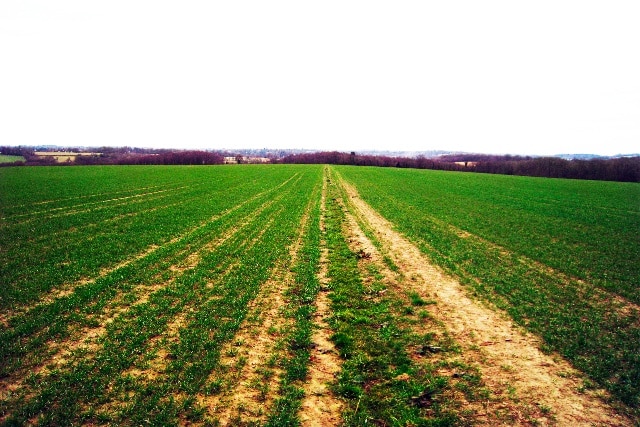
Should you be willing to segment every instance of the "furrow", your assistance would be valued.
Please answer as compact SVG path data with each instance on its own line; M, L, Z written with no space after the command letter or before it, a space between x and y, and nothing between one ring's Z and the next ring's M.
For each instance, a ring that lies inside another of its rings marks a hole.
M18 217L30 216L23 220L5 224L15 227L25 226L33 223L37 221L49 221L60 218L83 214L94 214L98 212L123 206L128 206L132 204L132 199L138 199L142 197L157 195L154 197L146 197L148 198L133 201L134 204L148 202L150 201L164 199L171 196L171 194L166 194L168 190L163 190L143 195L126 197L107 201L112 204L104 204L108 202L95 202L84 205L79 205L83 208L63 210L60 207L60 212L50 213L46 215L36 216L39 213L48 213L46 212L38 212L15 216Z
M91 234L91 230L99 230L99 228L111 223L115 223L125 219L131 218L140 215L183 204L197 199L199 197L193 197L188 199L184 199L177 202L167 204L160 206L156 206L146 209L139 209L132 212L122 213L102 219L96 222L85 222L81 225L73 226L67 229L55 231L47 234L41 234L36 238L27 242L23 242L19 241L15 242L15 247L33 247L33 245L42 243L54 239L58 239L73 235ZM147 200L140 202L142 203L149 202ZM127 207L133 206L130 203Z
M197 279L193 286L202 286L206 298L202 300L189 302L183 309L191 307L189 314L183 319L186 326L179 331L179 341L169 342L168 360L155 362L157 369L164 369L161 381L150 381L136 386L145 389L152 389L163 396L161 406L174 409L174 404L191 405L194 401L189 397L197 387L192 381L198 382L199 373L194 379L195 373L216 360L219 350L208 351L198 358L194 345L208 347L224 336L224 340L230 339L227 334L236 328L234 310L238 310L233 306L241 307L243 296L234 296L238 290L237 278L242 277L247 265L243 266L250 253L263 253L253 246L270 240L262 236L278 228L274 224L275 218L282 218L282 208L276 206L275 210L267 212L255 221L254 236L241 245L230 243L227 249L215 252L217 257L228 258L232 252L238 260L244 260L223 277L214 280L219 284L213 286L207 276L215 272L206 272L211 261L206 258L202 259L192 278ZM126 424L136 423L137 417L150 409L147 405L154 406L158 403L150 402L148 392L123 397L130 402L133 398L133 403L127 406L122 416L127 420ZM193 333L199 334L210 330L208 339L194 338ZM269 202L272 204L277 203L285 193L281 192ZM203 331L203 322L207 323L214 321ZM238 248L245 246L241 254ZM219 277L219 273L214 273L215 277Z
M218 245L204 245L205 250L216 259L215 266L208 264L207 268L214 277L202 283L194 283L193 288L197 296L180 300L181 305L174 307L176 315L169 315L162 331L151 337L145 345L147 350L130 363L129 367L118 375L120 380L128 384L124 391L117 385L118 379L110 379L109 391L98 408L94 408L87 402L84 406L84 410L110 417L108 414L128 414L132 412L139 415L145 411L136 409L146 404L146 391L141 394L135 390L162 390L165 399L174 399L179 402L186 399L185 392L170 390L169 384L175 384L175 373L171 368L172 364L182 360L175 348L179 346L181 335L194 328L193 319L202 307L222 297L216 293L228 277L238 271L242 254L251 249L261 238L265 231L265 228L246 230L250 233L257 233L253 236L241 235L238 231L251 223L256 216L249 218L237 230L220 239ZM199 265L185 271L183 284L177 284L178 289L198 275ZM133 322L134 318L121 320L123 322ZM179 297L178 295L168 296L171 300ZM120 419L117 424L129 424ZM217 255L216 250L219 248L222 252ZM274 200L267 203L272 206Z
M134 189L110 192L96 193L72 197L68 197L41 201L29 204L25 204L17 205L10 206L11 209L24 208L60 202L83 199L87 198L105 196L115 195L125 193L131 193L136 191L140 191L153 189L158 188L163 186L159 185L153 185L155 186L139 187Z
M639 322L640 305L633 302L623 296L602 288L578 278L570 276L552 267L521 254L516 254L497 244L489 241L479 236L458 228L450 224L431 218L433 222L447 228L461 239L471 239L486 247L490 250L498 254L502 261L511 263L515 262L546 276L547 280L557 281L562 286L571 287L574 293L581 296L581 299L598 305L607 304L607 310L611 310L619 314L624 317L633 316Z
M36 216L42 214L47 214L52 213L52 215L47 215L34 218L35 219L42 219L53 218L59 216L71 215L77 213L92 211L92 209L74 209L77 208L110 203L139 198L183 189L189 186L181 186L175 188L159 190L151 192L137 194L129 196L120 197L74 205L70 206L54 208L47 210L37 211L5 217L2 219L10 219L31 216ZM14 225L24 224L26 221L14 223ZM67 211L54 214L53 212L62 211L67 210ZM113 205L115 206L122 205L118 203Z
M39 355L48 354L47 360L39 361L37 366L23 366L21 370L25 372L22 377L14 375L4 378L0 382L0 399L4 400L7 394L11 394L23 387L27 376L40 375L46 375L55 369L59 369L70 361L73 355L83 348L91 353L95 351L97 342L106 332L107 326L120 316L124 315L137 306L147 303L150 297L157 292L169 287L182 275L188 270L195 268L200 259L202 253L209 253L219 247L254 220L265 209L274 203L270 200L262 205L239 225L229 230L223 235L210 242L205 243L197 250L193 251L194 247L186 248L173 255L173 263L165 270L171 272L168 278L166 274L158 274L150 284L141 284L131 291L120 295L110 301L108 307L98 313L94 313L96 323L100 326L90 327L84 327L72 333L70 338L60 342L48 342L48 348L40 349ZM142 253L138 259L147 255ZM157 246L150 250L155 251ZM128 264L136 260L130 260Z
M195 312L189 316L190 322L181 330L179 341L170 345L173 357L166 366L163 381L149 384L154 390L162 390L160 393L167 398L162 405L167 408L172 407L176 404L195 405L198 412L201 406L197 402L198 390L215 388L215 385L207 385L206 377L210 375L214 366L218 366L220 351L219 343L227 342L233 338L247 309L247 305L254 297L252 289L240 289L245 283L245 278L264 276L258 271L248 271L247 267L252 266L251 259L265 252L261 247L271 239L267 235L278 229L276 218L280 218L283 212L281 208L268 214L261 222L257 222L259 228L241 257L241 264L224 278L211 291L213 296L203 303L199 303ZM132 417L131 422L135 423L136 415L145 412L147 405L153 405L144 393L136 397L134 403L123 416Z

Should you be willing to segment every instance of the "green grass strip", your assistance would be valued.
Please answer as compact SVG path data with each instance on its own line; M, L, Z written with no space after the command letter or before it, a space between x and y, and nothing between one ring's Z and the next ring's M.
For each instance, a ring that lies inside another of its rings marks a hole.
M434 374L433 369L413 363L407 351L409 347L416 344L416 337L401 324L394 311L395 302L388 298L372 298L381 289L372 289L364 286L358 267L358 255L349 249L343 230L345 218L341 207L336 201L340 196L334 186L330 186L331 190L327 199L326 238L329 250L329 273L333 315L330 319L330 324L335 333L332 338L344 361L335 391L347 401L348 407L343 417L346 426L358 426L374 423L394 425L438 426L453 425L458 421L457 416L444 408L440 399L441 392L449 386L448 379Z

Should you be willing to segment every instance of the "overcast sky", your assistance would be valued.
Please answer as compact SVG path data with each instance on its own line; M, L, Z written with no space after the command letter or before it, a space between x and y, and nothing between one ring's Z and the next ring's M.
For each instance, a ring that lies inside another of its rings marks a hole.
M494 153L537 154L582 153L610 154L640 152L640 1L516 1L283 1L41 0L0 0L0 145L101 145L176 148L306 148L347 150L453 150Z

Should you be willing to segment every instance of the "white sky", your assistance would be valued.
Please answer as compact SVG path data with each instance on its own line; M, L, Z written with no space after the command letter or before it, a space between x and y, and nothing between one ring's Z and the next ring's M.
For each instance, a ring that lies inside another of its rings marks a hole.
M304 148L352 150L456 150L493 153L542 154L575 153L614 154L640 152L640 0L463 1L285 1L41 0L0 0L0 145L100 145L179 148Z

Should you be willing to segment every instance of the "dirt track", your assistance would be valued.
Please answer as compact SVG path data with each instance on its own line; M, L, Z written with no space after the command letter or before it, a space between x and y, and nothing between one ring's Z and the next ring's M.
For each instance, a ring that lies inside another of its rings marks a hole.
M422 296L437 302L431 312L434 317L442 322L449 334L463 349L461 357L465 362L478 367L486 386L492 391L492 395L477 414L475 422L488 425L507 424L531 425L530 418L543 425L603 425L616 426L633 425L631 421L621 416L603 401L607 396L603 390L584 390L582 376L558 355L547 355L539 350L540 341L512 323L505 314L492 307L488 307L469 297L461 284L438 269L420 252L418 248L393 229L392 225L362 200L355 189L345 182L339 180L360 223L373 232L380 243L380 248L376 248L360 229L356 221L352 217L350 229L365 250L374 253L380 250L394 261L404 277L409 278L405 283ZM509 412L507 423L504 417L496 418L496 413Z

